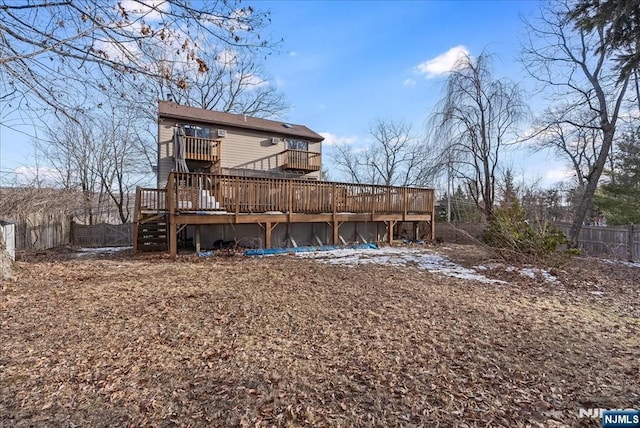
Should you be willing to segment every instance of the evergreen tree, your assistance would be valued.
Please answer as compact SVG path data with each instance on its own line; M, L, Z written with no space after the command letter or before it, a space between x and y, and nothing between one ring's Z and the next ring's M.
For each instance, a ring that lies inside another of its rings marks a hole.
M607 49L611 48L618 51L617 58L623 72L621 77L627 76L640 67L640 2L636 0L579 0L569 17L576 21L576 26L589 32L604 28Z
M626 133L623 137L623 140L619 142L617 155L614 164L615 170L609 173L615 173L616 180L602 185L600 191L596 194L595 203L605 214L608 224L616 225L634 223L640 223L640 129Z
M515 187L513 173L511 168L507 168L502 179L501 188L501 194L500 205L505 206L509 206L518 200L518 189Z

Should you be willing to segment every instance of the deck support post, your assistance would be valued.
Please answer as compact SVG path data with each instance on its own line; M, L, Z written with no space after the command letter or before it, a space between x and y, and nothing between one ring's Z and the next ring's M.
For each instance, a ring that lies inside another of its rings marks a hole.
M273 229L279 224L278 222L274 223L269 222L271 221L266 221L263 226L263 223L257 223L260 228L264 229L264 248L271 248L272 234ZM288 235L288 230L287 233Z
M270 222L266 222L265 225L265 240L264 242L265 248L271 248L272 231L272 227Z
M387 237L389 245L392 245L393 243L393 229L395 225L397 222L392 220L388 220L390 221L386 222L388 227L387 228Z
M418 241L420 237L419 232L419 222L412 222L413 224L413 229L414 241L416 242Z
M196 252L200 252L201 250L201 229L200 225L195 225L195 250Z
M170 257L174 260L177 256L177 228L175 212L176 206L176 190L175 175L172 171L169 175L167 185L167 206L169 213L168 212L169 229L168 233Z
M431 232L430 241L431 243L435 242L436 223L435 222L435 214L433 211L431 214L431 222L430 220Z
M138 246L139 222L141 218L141 198L142 192L140 186L136 186L136 194L134 216L134 220L132 230L132 253L134 256L137 252Z
M175 216L174 214L169 214L169 235L170 257L174 260L177 256L177 226Z

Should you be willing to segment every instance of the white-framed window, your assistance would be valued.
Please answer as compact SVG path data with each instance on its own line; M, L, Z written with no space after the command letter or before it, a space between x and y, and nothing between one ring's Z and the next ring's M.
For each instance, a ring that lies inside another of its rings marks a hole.
M182 127L184 128L186 137L187 136L203 138L208 138L206 139L212 138L213 133L211 127L189 124L183 124Z
M286 147L287 149L304 151L308 151L308 145L309 143L307 141L291 139L287 139L286 142Z

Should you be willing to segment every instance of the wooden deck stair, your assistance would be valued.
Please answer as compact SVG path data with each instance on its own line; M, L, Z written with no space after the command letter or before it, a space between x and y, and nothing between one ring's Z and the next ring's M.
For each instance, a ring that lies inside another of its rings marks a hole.
M157 214L159 215L144 216L137 222L136 252L168 251L168 226L166 214Z

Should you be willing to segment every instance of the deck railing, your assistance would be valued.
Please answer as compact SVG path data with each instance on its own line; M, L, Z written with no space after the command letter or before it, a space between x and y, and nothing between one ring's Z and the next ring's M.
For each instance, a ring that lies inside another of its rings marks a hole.
M153 211L158 212L167 210L166 198L167 198L167 189L142 188L138 188L136 201L139 202L139 210L144 211Z
M289 149L282 152L280 157L281 161L281 168L286 169L306 171L319 171L321 167L321 154L319 153L311 152L300 150Z
M364 213L395 214L400 213L421 214L432 213L434 208L434 193L432 189L342 183L287 179L229 176L195 173L181 173L171 172L168 182L168 189L172 189L168 197L172 202L176 211L224 211L234 213L267 213L271 212L312 214L317 213Z
M187 136L184 138L185 144L185 151L184 158L190 160L198 160L215 162L220 159L221 141L206 138Z

